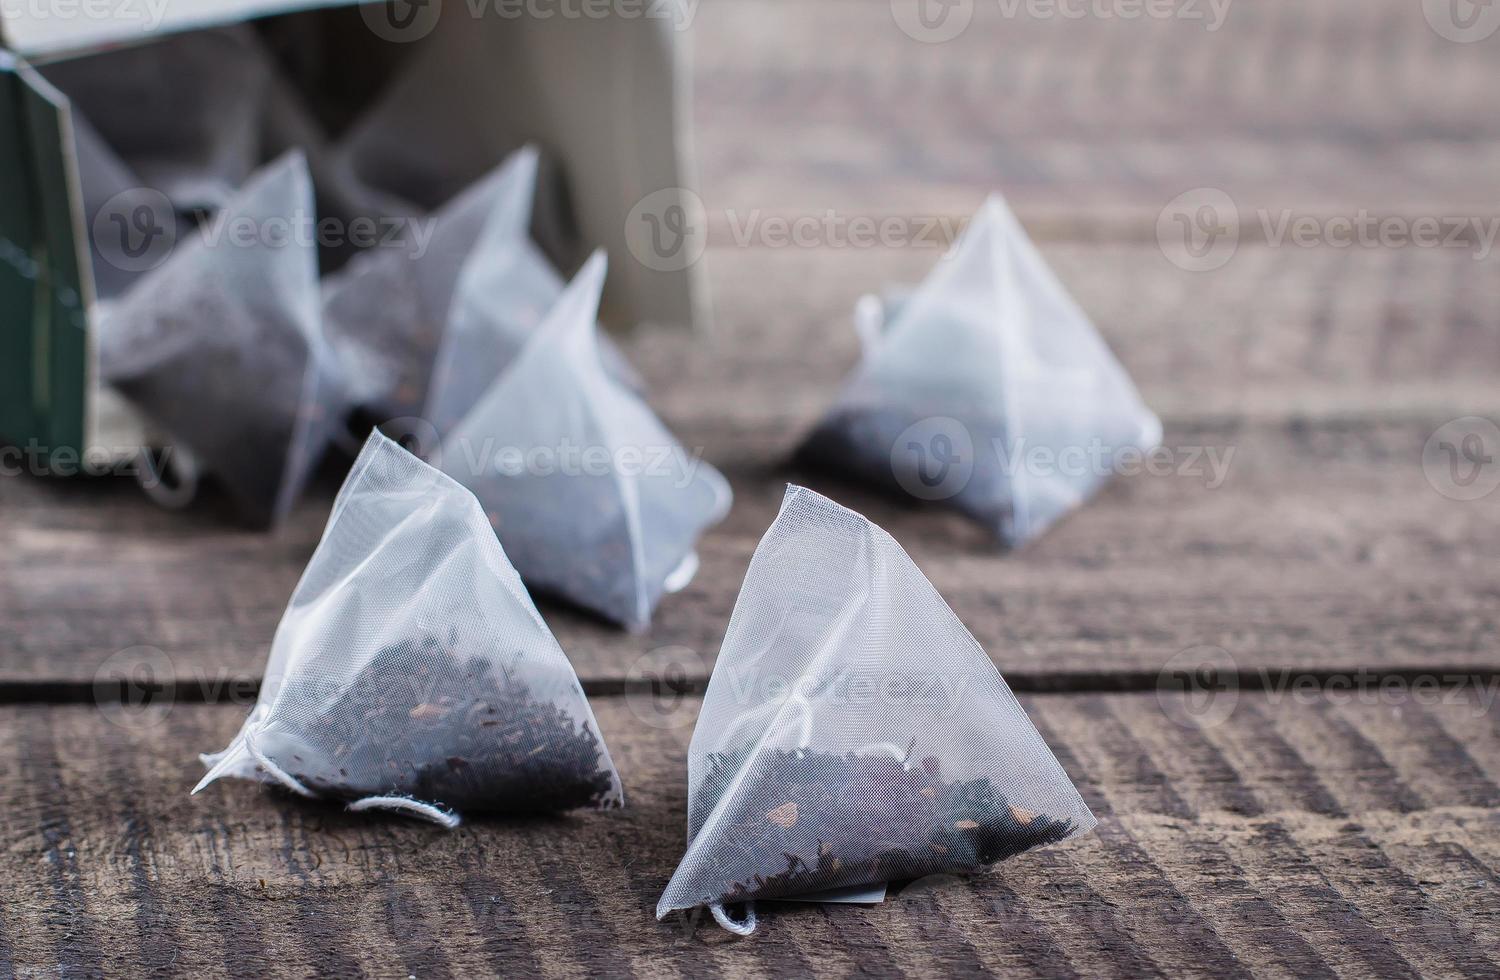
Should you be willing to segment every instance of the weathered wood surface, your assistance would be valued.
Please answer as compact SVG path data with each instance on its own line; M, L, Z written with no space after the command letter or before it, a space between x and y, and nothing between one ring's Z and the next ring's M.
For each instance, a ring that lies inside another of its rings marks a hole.
M167 654L167 674L187 700L243 697L261 669L274 626L320 532L336 477L313 492L278 535L237 532L209 507L175 515L156 510L125 482L0 478L0 702L0 738L0 975L573 976L998 975L1407 976L1500 974L1500 621L1500 493L1468 504L1442 497L1421 469L1421 446L1444 421L1475 413L1500 420L1500 259L1470 239L1453 248L1306 248L1266 241L1262 216L1494 219L1500 199L1500 119L1493 111L1499 37L1465 46L1440 39L1415 0L1234 0L1219 31L1185 18L1038 17L981 0L959 39L925 46L900 34L886 0L710 0L696 9L697 119L717 329L703 339L643 331L626 341L670 427L732 478L738 506L703 542L703 571L687 593L667 599L650 634L632 638L551 604L543 609L591 690L595 709L625 780L629 806L621 813L519 823L477 821L450 835L398 819L360 818L246 785L222 785L190 800L197 751L224 745L247 706L178 704L162 719L49 700L88 700L99 668L160 661L117 652L148 645ZM686 747L699 703L649 701L642 656L680 646L694 688L708 675L750 554L790 479L807 480L889 528L1019 688L1067 691L1022 700L1102 822L1092 836L1015 860L970 883L902 894L879 908L782 907L751 941L653 920L652 909L683 848ZM950 233L991 189L1001 189L1162 416L1179 465L1200 448L1233 453L1225 475L1128 476L1020 555L998 556L975 527L780 465L858 355L848 313L859 294L921 279ZM1171 265L1155 238L1158 215L1173 196L1204 186L1228 192L1243 221L1237 254L1222 269L1194 274ZM1199 716L1157 689L1160 669L1224 663L1248 688ZM907 247L845 247L838 238L849 220L893 217L939 234ZM763 222L833 215L808 247L779 247ZM1321 693L1289 694L1299 676Z
M1014 198L1022 217L1070 231L1149 237L1160 207L1185 190L1206 186L1222 188L1247 212L1265 208L1338 215L1363 208L1386 214L1495 215L1500 187L1500 121L1492 110L1496 39L1453 44L1428 26L1423 6L1442 24L1443 5L1399 0L1230 0L1221 26L1213 31L1210 0L1149 5L1103 0L1058 3L984 0L947 6L972 12L967 28L954 40L924 45L901 33L887 0L827 0L811 6L791 0L708 0L696 16L702 155L710 213L758 208L776 212L963 216L994 187ZM1173 16L1144 16L1147 5Z
M595 699L601 726L623 774L629 806L618 813L516 823L477 820L451 834L406 820L357 817L246 784L223 784L189 799L198 750L224 744L244 714L230 706L178 706L162 719L112 717L82 706L0 707L0 775L8 805L0 809L0 975L238 975L421 976L504 974L770 977L812 972L885 977L942 973L1128 976L1161 970L1179 975L1385 976L1494 973L1500 966L1500 732L1482 700L1496 692L1469 687L1442 705L1390 692L1369 703L1243 694L1223 721L1203 727L1153 695L1040 696L1024 703L1102 821L1097 831L1070 844L1023 856L972 882L903 894L874 909L772 906L760 935L735 943L711 924L692 935L678 922L656 923L653 908L684 847L685 749L698 704L661 705L624 698Z
M735 511L702 541L703 571L686 593L666 599L649 634L631 637L556 606L545 610L586 683L618 683L641 654L661 646L687 646L712 663L754 544L772 520L786 481L806 481L865 512L901 540L1018 687L1107 670L1153 671L1183 647L1223 645L1246 667L1500 667L1498 582L1484 559L1500 545L1499 493L1474 503L1449 500L1433 489L1420 465L1422 446L1440 423L1471 412L1500 417L1500 278L1481 279L1471 259L1434 253L1358 254L1265 249L1247 251L1218 272L1198 276L1175 269L1152 246L1046 245L1047 252L1167 419L1168 475L1127 475L1020 556L999 556L981 531L957 517L906 509L865 491L782 466L857 355L846 312L858 293L887 281L919 278L936 250L716 249L709 257L722 317L717 333L691 345L656 332L632 338L629 345L654 386L653 399L684 443L727 471L738 493ZM182 515L158 511L123 478L78 483L6 477L0 490L0 681L88 683L116 651L146 644L169 654L181 681L197 686L259 676L276 622L319 535L336 478L311 494L280 534L238 532L209 506Z

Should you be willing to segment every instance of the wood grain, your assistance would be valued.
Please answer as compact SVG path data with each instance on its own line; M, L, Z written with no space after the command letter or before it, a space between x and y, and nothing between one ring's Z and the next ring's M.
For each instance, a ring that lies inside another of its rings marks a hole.
M1422 5L1401 0L1231 0L1218 30L1210 29L1209 2L1156 4L1172 16L1109 16L1133 6L1113 0L1053 3L980 1L951 8L971 12L962 34L944 43L918 43L898 29L890 4L879 0L830 0L813 5L784 0L711 0L700 5L694 22L705 195L712 211L761 209L817 214L824 212L967 215L982 196L997 187L1015 200L1020 213L1067 233L1081 227L1150 235L1160 208L1179 193L1206 185L1224 190L1247 212L1263 208L1346 213L1362 207L1394 214L1496 214L1500 130L1489 107L1500 36L1462 45L1446 40L1427 24Z
M786 481L802 481L867 514L900 541L1012 681L1025 689L1110 684L1104 674L1153 674L1180 651L1207 644L1225 648L1242 670L1342 668L1495 670L1500 664L1500 588L1486 557L1500 549L1500 494L1472 502L1449 500L1430 485L1419 459L1434 426L1423 423L1304 423L1167 428L1167 444L1177 451L1168 470L1120 477L1091 502L1021 553L1001 555L978 527L945 511L917 510L864 489L779 465L796 435L700 425L701 443L730 476L738 498L733 513L701 540L702 570L687 591L663 601L651 632L631 636L549 602L542 609L587 685L605 691L628 679L641 656L662 647L686 647L697 656L691 679L701 686L714 660L754 546L775 516ZM331 485L303 503L291 525L271 537L229 530L212 514L161 513L128 486L0 479L0 544L0 684L90 683L117 652L146 645L163 651L192 698L216 700L230 680L257 678L287 599L320 533ZM1228 461L1219 485L1200 448Z
M170 976L224 974L438 976L499 972L559 976L769 976L809 972L886 977L950 972L1062 976L1487 974L1499 963L1500 743L1488 691L1470 687L1431 694L1269 696L1243 692L1229 712L1193 717L1176 698L1136 695L1029 697L1024 704L1102 821L1098 831L1071 844L1023 856L972 882L907 892L876 908L772 906L762 931L749 941L653 918L654 904L683 849L685 752L698 702L595 698L595 710L625 780L628 806L619 813L522 822L474 821L452 834L398 819L359 817L246 784L224 784L190 799L196 751L225 743L244 714L229 706L177 706L164 716L106 714L88 707L0 707L0 773L9 803L0 813L0 964L7 972Z

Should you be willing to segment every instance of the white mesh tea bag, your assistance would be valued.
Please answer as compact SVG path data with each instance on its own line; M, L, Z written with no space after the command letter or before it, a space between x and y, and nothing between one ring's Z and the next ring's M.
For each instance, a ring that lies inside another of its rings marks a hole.
M1159 444L1162 428L1084 312L1070 298L1000 197L991 197L927 279L885 322L862 330L866 352L831 409L799 451L800 461L865 479L921 499L946 503L989 526L1009 547L1025 543L1091 495L1117 469L1121 451L1148 452Z
M404 239L378 242L354 257L324 284L324 327L340 363L350 404L373 415L376 421L419 416L426 400L429 382L448 317L452 297L466 259L471 255L493 210L517 174L512 160L457 196L430 217L413 219Z
M1092 829L1096 821L989 658L896 541L868 520L807 489L789 487L778 516L754 553L704 700L689 752L688 849L656 908L659 919L674 910L708 905L725 926L743 932L754 926L729 920L722 906L945 873L968 873L1035 847L1068 839Z
M266 93L274 75L273 62L251 27L241 26L195 31L55 62L42 69L47 78L60 88L116 152L153 188L166 195L180 212L213 211L230 199L261 158L260 133Z
M685 585L697 567L695 544L700 532L726 515L732 494L720 473L679 444L640 397L607 373L600 356L596 317L606 271L604 255L597 252L583 267L506 372L442 442L441 468L475 492L519 573L531 588L565 599L634 630L644 628L662 595Z
M271 525L285 515L326 445L336 385L320 329L316 246L296 229L313 211L312 187L302 158L293 152L256 173L220 213L175 248L163 265L144 275L102 312L99 344L101 373L167 435L175 453L191 455L202 469L218 478L252 524Z
M432 375L424 417L440 433L447 433L476 403L513 360L563 292L564 281L532 240L529 233L536 190L538 152L529 145L513 155L503 168L488 220L459 274ZM641 381L609 338L599 335L600 354L610 375L637 390Z
M459 811L515 814L618 807L622 801L620 781L580 685L566 657L538 613L471 493L378 433L371 434L335 502L328 524L276 632L259 703L227 751L203 758L210 770L194 792L227 775L278 784L298 794L349 802L352 809L388 809L455 827Z

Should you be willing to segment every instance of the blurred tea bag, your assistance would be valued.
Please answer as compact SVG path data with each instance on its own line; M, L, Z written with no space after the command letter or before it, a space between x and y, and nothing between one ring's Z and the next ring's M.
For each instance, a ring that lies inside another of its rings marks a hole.
M694 546L701 531L726 515L732 497L727 483L717 471L680 445L639 397L608 374L601 359L596 317L607 266L601 251L590 258L505 373L442 441L441 468L475 493L522 578L534 589L558 596L632 629L644 629L663 593L684 587L698 565Z
M753 904L742 921L732 918L725 906L942 874L967 874L1030 849L1086 833L1096 820L984 651L897 542L867 519L809 490L793 486L751 560L689 747L688 848L657 907L658 919L675 910L707 906L725 928L745 934L756 928Z
M1162 428L1086 315L1067 294L1000 196L992 196L923 284L882 319L877 301L864 300L855 317L867 349L830 410L798 452L801 461L875 482L923 500L945 503L984 523L1009 547L1027 542L1095 492L1115 470L1121 452L1147 452L1159 445Z
M431 216L411 218L405 238L366 249L325 284L324 324L344 368L350 402L379 421L423 416L444 434L501 373L561 293L564 282L528 237L539 154L527 146ZM639 380L613 344L602 344L611 372L635 386Z
M277 629L258 704L228 749L202 758L209 771L193 792L225 776L278 784L300 795L346 801L352 810L385 809L456 827L460 810L514 814L619 807L623 800L620 781L575 672L533 605L472 494L377 432L371 435L335 501L329 522Z
M220 481L252 523L268 526L280 521L300 491L326 444L335 385L319 322L316 245L300 232L313 215L312 187L302 158L293 152L257 172L216 217L174 247L169 257L103 311L99 340L101 373L173 441Z
M73 115L72 122L79 178L84 209L84 227L90 229L91 262L96 298L106 301L121 293L140 276L140 270L101 249L102 236L95 226L96 221L125 223L123 231L128 233L132 212L130 194L143 188L142 181L81 115ZM151 220L169 220L168 216L151 212ZM173 214L171 234L177 234L177 223Z
M137 173L145 185L164 193L180 213L212 212L225 204L261 160L260 127L266 92L273 77L273 65L252 28L241 26L193 31L51 63L41 70L71 101L77 113L85 116L103 139Z
M538 151L529 145L511 156L502 167L489 218L461 270L433 372L424 417L440 433L447 433L478 401L520 351L562 293L564 282L528 234L536 191ZM641 380L616 346L602 333L597 339L606 368L612 376L638 391Z

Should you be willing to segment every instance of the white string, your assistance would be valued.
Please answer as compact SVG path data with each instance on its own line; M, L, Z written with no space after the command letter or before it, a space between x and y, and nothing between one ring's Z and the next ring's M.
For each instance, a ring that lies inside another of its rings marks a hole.
M454 829L461 824L461 818L458 814L435 805L402 796L372 796L350 803L347 808L350 812L361 812L372 809L379 809L405 813L428 821L450 830Z
M731 918L722 904L714 904L709 906L709 910L717 923L726 930L740 936L748 936L754 933L758 924L754 903L749 901L745 906L745 919L738 922Z

